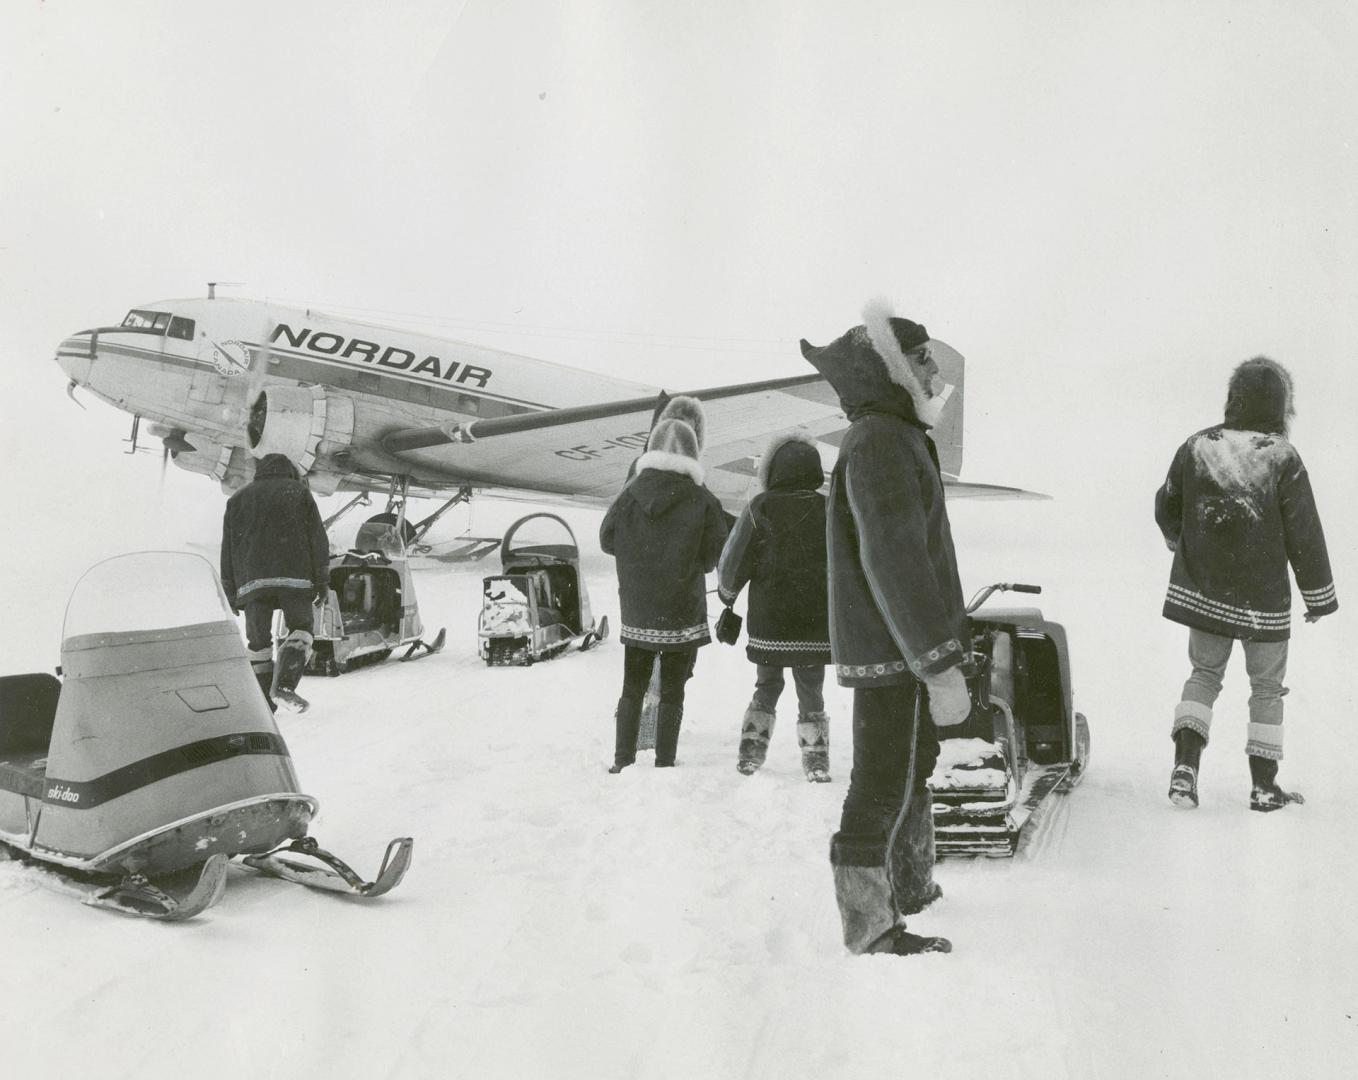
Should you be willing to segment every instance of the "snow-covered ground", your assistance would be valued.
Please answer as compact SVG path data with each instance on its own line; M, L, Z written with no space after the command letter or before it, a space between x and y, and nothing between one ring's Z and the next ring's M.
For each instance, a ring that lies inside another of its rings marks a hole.
M1043 607L1071 631L1077 704L1092 726L1092 767L1039 852L1025 862L946 862L937 871L946 897L912 926L953 938L951 956L850 958L842 949L826 854L850 768L849 692L830 688L832 785L808 785L801 776L790 709L785 704L765 769L748 779L734 770L738 721L753 681L742 649L704 648L690 689L677 769L654 771L649 754L619 776L607 775L622 656L616 642L525 669L488 669L474 655L480 578L495 562L419 570L416 580L426 625L450 630L441 655L305 682L313 710L279 718L304 787L322 806L312 834L370 874L390 836L415 836L414 866L399 890L373 903L352 902L234 869L223 901L188 925L160 925L95 911L49 889L26 867L0 863L0 905L7 933L0 992L10 1037L0 1055L4 1076L53 1071L110 1077L771 1077L1322 1077L1350 1075L1358 1037L1358 933L1352 829L1352 694L1340 621L1297 627L1283 781L1306 792L1307 805L1267 816L1248 812L1243 675L1230 673L1196 812L1175 811L1164 797L1172 751L1166 727L1184 673L1184 634L1157 615L1166 565L1149 527L1119 532L1088 502L1077 516L1060 503L952 504L966 587L1001 579L1044 583ZM54 664L64 580L27 580L38 635L7 625L4 651L22 670ZM596 551L596 512L567 511L585 547L587 586L596 611L618 621L611 561ZM165 546L211 551L220 498L198 479L202 514L175 515ZM487 506L476 529L494 532L522 508ZM1082 517L1104 537L1096 559Z

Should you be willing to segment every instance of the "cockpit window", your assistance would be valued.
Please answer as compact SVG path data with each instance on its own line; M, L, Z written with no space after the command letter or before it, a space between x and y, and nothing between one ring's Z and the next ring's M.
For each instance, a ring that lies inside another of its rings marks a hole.
M164 334L169 327L172 316L168 313L145 310L132 309L121 323L122 328L148 330Z
M168 336L185 340L193 340L195 332L195 324L194 320L181 317L171 317L169 325Z
M152 329L158 312L132 309L121 323L121 327L132 329Z

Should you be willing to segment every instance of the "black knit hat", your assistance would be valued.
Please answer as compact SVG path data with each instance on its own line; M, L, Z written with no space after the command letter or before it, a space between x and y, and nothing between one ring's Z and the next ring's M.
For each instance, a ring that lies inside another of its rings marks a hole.
M889 325L903 353L907 353L924 345L929 339L929 334L924 326L908 319L893 316L889 318Z

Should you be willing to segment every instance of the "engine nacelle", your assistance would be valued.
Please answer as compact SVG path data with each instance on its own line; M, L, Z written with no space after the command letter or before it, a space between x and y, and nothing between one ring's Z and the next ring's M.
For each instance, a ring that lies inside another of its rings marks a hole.
M250 451L257 459L272 453L283 453L314 480L322 480L331 475L336 485L340 478L335 470L322 468L312 473L318 459L327 459L349 447L354 434L354 404L351 399L329 394L321 386L269 386L261 392L252 406L247 428Z
M166 447L175 466L189 472L210 476L218 480L224 492L231 493L248 483L253 476L254 460L243 448L226 446L209 440L198 434L193 435L190 442L182 432L172 432L166 440Z

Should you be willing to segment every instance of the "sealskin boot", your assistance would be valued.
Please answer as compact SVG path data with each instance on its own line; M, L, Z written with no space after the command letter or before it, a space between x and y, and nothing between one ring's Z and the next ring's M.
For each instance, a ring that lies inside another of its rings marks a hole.
M832 837L831 858L837 902L840 911L845 945L852 954L911 955L928 952L950 952L952 947L947 938L917 935L907 932L886 865L887 845L884 841L848 836L841 832Z
M942 896L942 890L932 878L935 861L935 839L931 797L927 786L916 788L910 800L903 806L889 839L886 863L898 909L902 915L917 914Z
M1255 811L1269 812L1281 809L1289 803L1303 804L1305 800L1300 793L1285 791L1278 786L1276 778L1279 763L1275 760L1254 755L1249 755L1249 762L1252 784L1250 800L1250 809Z
M830 781L828 747L828 714L822 711L805 714L798 718L797 734L804 773L809 782L822 783Z
M1181 728L1173 734L1176 748L1175 763L1171 776L1168 797L1173 804L1182 808L1192 809L1199 805L1197 790L1197 778L1202 751L1207 743L1201 734L1189 728Z
M776 719L776 714L751 706L746 709L742 722L741 736L738 752L738 771L745 775L751 775L765 763L767 751Z

